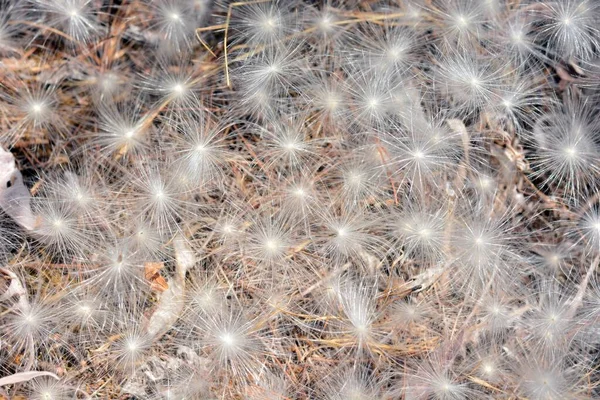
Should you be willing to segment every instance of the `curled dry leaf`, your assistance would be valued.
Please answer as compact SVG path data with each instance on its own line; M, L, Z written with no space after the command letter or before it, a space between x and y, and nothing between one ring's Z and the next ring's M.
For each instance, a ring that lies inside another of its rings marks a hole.
M0 148L0 207L16 222L25 229L30 230L34 229L35 225L35 218L32 212L30 203L31 195L29 191L23 182L22 174L17 168L14 156L10 152Z
M28 371L26 372L16 373L12 375L6 377L0 378L0 386L15 384L25 382L38 377L45 376L49 376L57 380L61 379L53 373L44 371Z
M167 282L160 272L161 269L164 268L164 263L160 262L146 262L144 265L144 272L145 278L150 284L152 289L159 292L163 292L168 289L169 286Z
M147 329L150 335L155 336L167 331L177 319L184 305L185 283L185 277L187 270L193 267L196 261L194 253L183 237L177 237L174 241L174 246L176 262L176 268L175 275L170 279L168 284L160 275L159 270L163 265L160 263L147 263L146 266L150 265L156 269L154 270L146 268L146 272L153 273L152 277L157 276L164 282L164 287L161 283L160 298L158 304L149 321ZM160 280L154 280L153 282L157 282Z
M177 276L175 277L179 280L184 281L186 272L195 265L196 261L195 254L193 250L189 246L186 240L179 236L174 240L174 247L176 258L176 270Z
M10 283L8 287L4 293L0 293L0 301L6 301L14 296L18 296L17 305L23 312L29 309L29 302L27 298L27 291L15 273L9 270L4 268L0 268L0 274L4 275L4 277L10 279Z

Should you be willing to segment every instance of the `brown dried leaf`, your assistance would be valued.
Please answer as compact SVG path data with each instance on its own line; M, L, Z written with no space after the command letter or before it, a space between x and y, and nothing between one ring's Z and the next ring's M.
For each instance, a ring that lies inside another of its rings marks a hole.
M159 292L163 292L169 288L168 284L164 277L160 274L160 270L164 267L164 263L160 262L148 262L144 264L145 278L150 284L152 289Z

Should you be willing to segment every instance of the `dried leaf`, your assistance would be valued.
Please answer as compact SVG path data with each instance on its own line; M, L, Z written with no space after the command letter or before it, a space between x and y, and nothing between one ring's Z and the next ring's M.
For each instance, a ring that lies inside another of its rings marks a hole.
M164 277L160 274L160 270L164 267L164 263L158 262L148 262L144 264L145 278L150 284L152 289L159 292L163 292L168 289L169 286L167 282Z
M0 147L0 207L16 222L25 229L30 230L34 229L35 225L35 218L32 212L30 203L31 195L29 191L23 182L22 173L17 169L14 156Z
M15 384L25 382L38 377L45 376L49 376L57 380L61 379L53 373L44 371L29 371L27 372L23 372L14 374L6 377L0 378L0 386Z
M155 336L169 329L177 319L184 305L185 276L188 269L194 266L196 261L194 253L187 243L184 238L177 237L174 241L176 264L175 276L170 280L168 286L165 281L166 289L162 291L157 307L150 318L148 325L147 330L150 335Z
M0 301L6 301L14 296L18 296L18 300L17 305L22 311L28 310L30 306L27 297L27 291L15 273L7 269L0 268L0 273L4 275L9 278L11 282L8 287L4 293L0 294Z
M192 268L196 262L195 254L188 244L186 240L181 237L177 237L174 241L174 247L176 258L177 265L176 263L177 278L181 280L185 280L185 275L188 269Z
M468 132L464 122L458 119L450 119L446 121L447 125L455 132L459 134L460 134L463 139L464 140L468 140L469 138Z
M410 281L410 286L414 294L421 292L425 290L434 284L444 272L446 270L442 267L434 267L426 270L420 274L414 277Z

